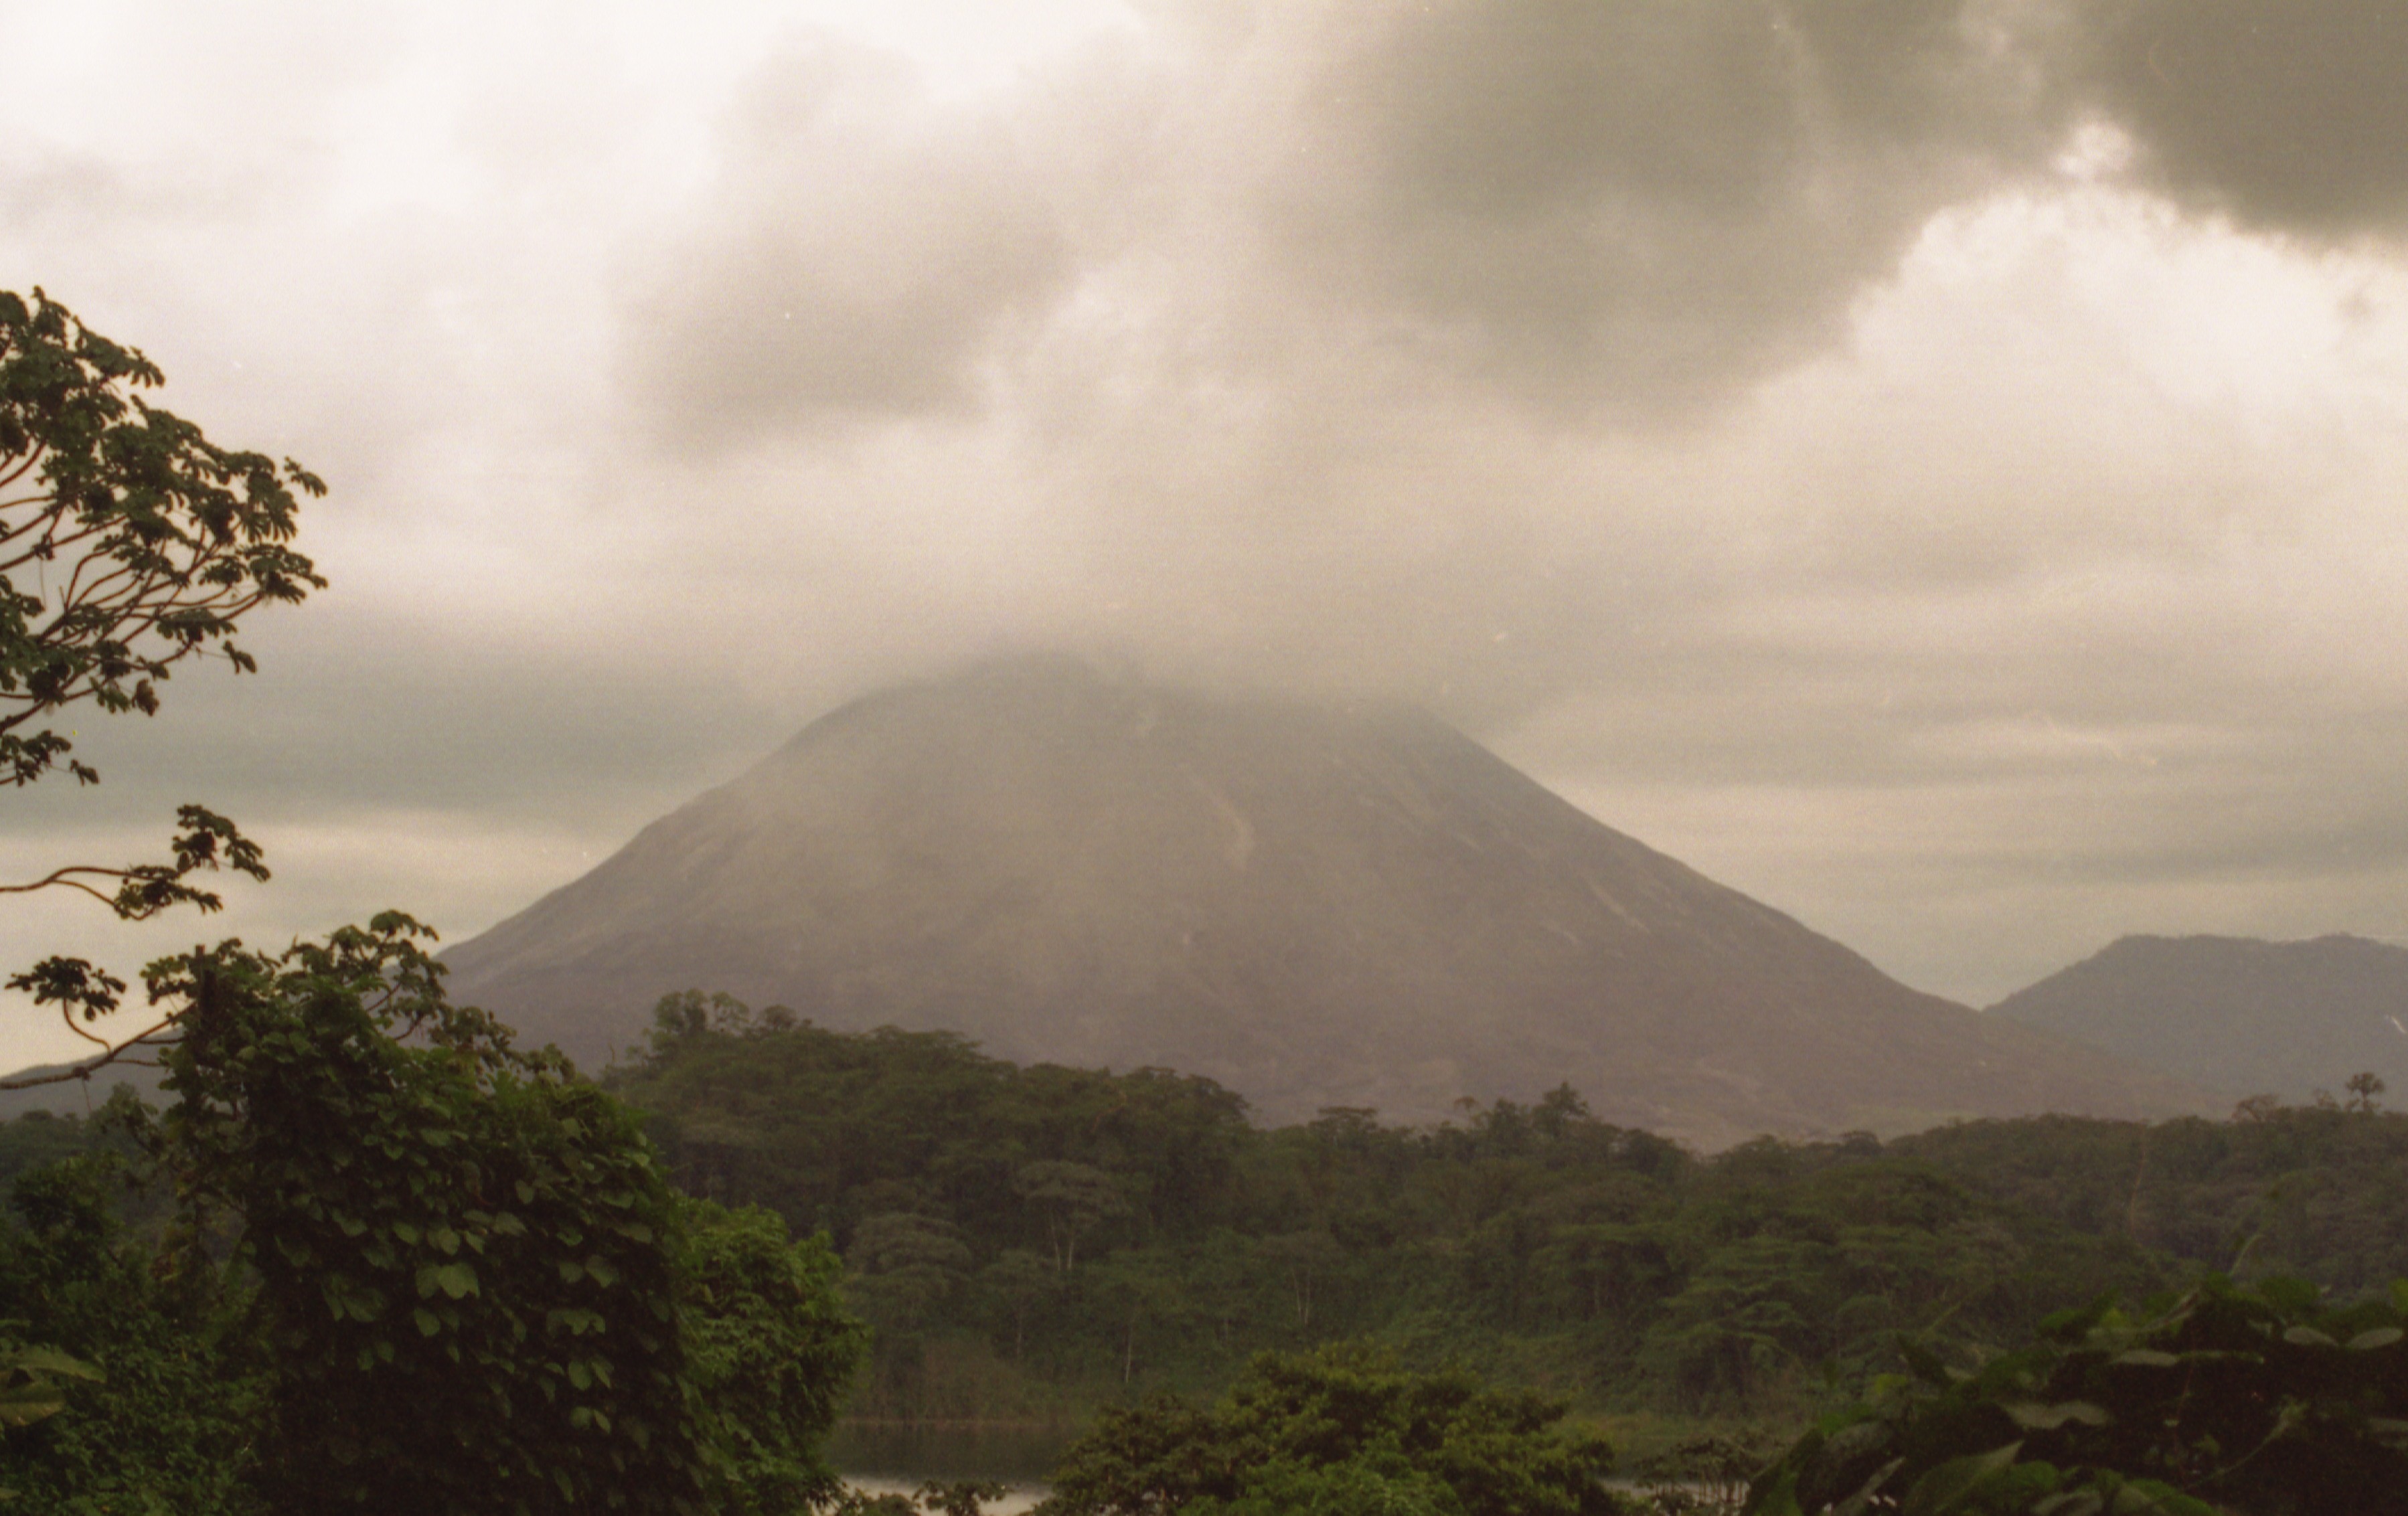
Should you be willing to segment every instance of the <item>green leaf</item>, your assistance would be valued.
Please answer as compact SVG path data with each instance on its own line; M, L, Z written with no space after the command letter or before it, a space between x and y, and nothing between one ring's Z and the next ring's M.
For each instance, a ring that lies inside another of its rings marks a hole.
M423 1337L432 1337L441 1330L442 1323L436 1313L423 1307L413 1309L412 1318Z
M436 1280L446 1295L455 1300L479 1292L479 1284L474 1268L466 1263L456 1262L442 1266L435 1270Z
M0 1354L0 1368L12 1367L91 1381L104 1381L106 1377L99 1368L52 1347L30 1346L19 1349L10 1354Z
M2020 1440L1983 1453L1943 1462L1926 1471L1910 1489L1901 1507L1902 1516L1943 1516L1967 1509L1968 1503L2014 1466L2022 1447Z
M2019 1426L2028 1430L2056 1430L2070 1421L2095 1427L2109 1425L2113 1419L2105 1409L2093 1403L2082 1401L2069 1401L2051 1405L2030 1402L2004 1402L1999 1408Z
M2219 1516L2216 1508L2158 1481L2143 1479L2130 1480L2118 1489L2107 1509L2110 1516Z
M1797 1473L1784 1467L1752 1508L1753 1516L1804 1516L1796 1494Z
M43 1380L0 1388L0 1425L23 1426L45 1419L64 1409L64 1391L59 1387Z
M2390 1346L2402 1340L2403 1331L2397 1327L2379 1327L2361 1332L2353 1337L2345 1345L2348 1350L2355 1352L2368 1352Z
M2327 1334L2306 1325L2295 1325L2283 1332L2283 1340L2294 1345L2304 1346L2335 1347L2339 1345L2335 1339Z
M1832 1509L1830 1516L1860 1516L1871 1509L1871 1504L1886 1482L1906 1463L1904 1457L1897 1457L1884 1464L1851 1495ZM1793 1495L1791 1509L1796 1509ZM1794 1474L1790 1478L1794 1485Z

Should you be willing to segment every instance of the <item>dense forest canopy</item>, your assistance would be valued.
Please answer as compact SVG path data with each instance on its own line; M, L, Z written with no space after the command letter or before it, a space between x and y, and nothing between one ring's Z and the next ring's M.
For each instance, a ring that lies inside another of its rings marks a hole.
M1591 1118L1576 1091L1475 1107L1433 1128L1385 1125L1372 1110L1338 1108L1276 1130L1250 1124L1242 1102L1210 1080L1155 1068L1119 1073L1010 1064L946 1033L840 1033L719 995L666 999L649 1045L607 1080L645 1111L677 1182L695 1193L776 1209L799 1231L826 1230L848 1260L850 1297L879 1329L876 1363L855 1409L885 1416L1033 1414L1155 1387L1225 1383L1254 1350L1375 1335L1428 1362L1452 1357L1601 1406L1779 1420L1890 1360L1899 1333L1965 1363L2019 1338L2046 1314L2113 1291L2135 1301L2205 1268L2301 1273L2347 1297L2408 1271L2408 1117L2254 1102L2232 1120L2134 1123L2049 1117L1965 1123L1885 1143L1860 1133L1821 1142L1756 1141L1712 1157Z

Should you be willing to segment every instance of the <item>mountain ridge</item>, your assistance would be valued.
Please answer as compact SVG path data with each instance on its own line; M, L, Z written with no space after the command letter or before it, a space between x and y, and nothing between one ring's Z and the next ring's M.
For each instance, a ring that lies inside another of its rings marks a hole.
M2268 1093L2295 1102L2339 1092L2351 1074L2373 1071L2396 1092L2408 1091L2408 948L2337 932L2308 939L2278 940L2210 935L2130 935L1995 1004L1987 1012L2081 1040L2174 1077L2239 1094Z

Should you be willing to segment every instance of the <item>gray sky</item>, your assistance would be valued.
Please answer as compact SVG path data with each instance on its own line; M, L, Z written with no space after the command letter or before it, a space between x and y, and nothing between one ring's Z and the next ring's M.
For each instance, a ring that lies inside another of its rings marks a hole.
M234 884L227 917L116 929L65 898L0 914L0 961L85 950L127 966L223 929L274 943L396 904L466 937L597 862L642 824L870 684L1019 647L1068 644L1169 675L1419 697L1604 820L1847 941L1910 983L1982 1005L2130 931L2408 937L2408 13L2393 0L1498 0L1430 5L1300 0L305 6L0 0L0 289L37 285L167 369L164 400L225 442L299 457L332 483L302 535L335 587L250 632L260 677L179 672L159 718L80 723L105 785L10 795L0 861L8 877L152 853L179 800L229 810L269 848L273 885ZM69 1051L20 1006L0 1025L0 1065Z

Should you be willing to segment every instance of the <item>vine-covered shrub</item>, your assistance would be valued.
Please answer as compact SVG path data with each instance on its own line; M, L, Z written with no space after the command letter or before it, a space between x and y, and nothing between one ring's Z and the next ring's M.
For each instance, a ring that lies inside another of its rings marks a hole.
M254 1268L276 1368L261 1468L269 1499L282 1509L498 1512L679 1509L700 1494L702 1464L688 1397L671 1244L678 1220L666 1183L631 1114L553 1060L520 1055L490 1018L448 1004L408 918L388 915L273 960L230 946L152 965L151 992L188 999L181 1041L169 1054L164 1151L190 1201L221 1203L240 1220L240 1257Z
M2217 1277L2137 1318L2103 1303L2050 1319L2038 1344L1996 1359L1973 1374L1954 1374L1926 1355L1911 1354L1916 1373L1878 1380L1871 1400L1822 1423L1755 1482L1747 1510L1754 1516L1812 1516L1884 1510L2091 1516L2103 1512L2244 1513L2257 1516L2401 1510L2408 1491L2408 1280L2392 1285L2390 1300L2329 1308L2312 1284L2278 1278L2244 1291Z
M258 1457L259 1485L273 1509L321 1512L796 1511L832 1485L815 1452L857 1352L857 1332L835 1306L836 1260L818 1240L796 1246L774 1216L689 1207L676 1197L632 1111L550 1054L522 1054L490 1017L449 1004L409 919L390 914L271 959L230 944L151 965L150 993L186 1002L165 1086L176 1098L152 1138L187 1208L170 1259L209 1267L200 1238L214 1213L236 1223L235 1266L257 1274L257 1318L273 1365Z

